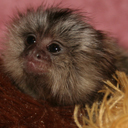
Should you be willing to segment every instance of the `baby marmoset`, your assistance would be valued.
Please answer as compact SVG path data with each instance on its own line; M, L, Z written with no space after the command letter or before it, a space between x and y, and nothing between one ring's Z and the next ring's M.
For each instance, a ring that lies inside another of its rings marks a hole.
M16 85L23 91L28 94L36 98L41 98L60 105L78 104L89 103L95 99L97 95L97 91L103 87L103 80L111 79L112 75L116 69L122 69L122 61L126 59L122 56L118 48L113 41L100 31L96 30L90 25L84 21L84 17L74 11L70 9L63 8L53 7L46 9L39 7L37 10L29 9L24 13L20 13L12 20L12 24L8 27L8 31L6 37L6 41L4 42L6 46L6 50L3 51L3 64L4 72L8 74Z

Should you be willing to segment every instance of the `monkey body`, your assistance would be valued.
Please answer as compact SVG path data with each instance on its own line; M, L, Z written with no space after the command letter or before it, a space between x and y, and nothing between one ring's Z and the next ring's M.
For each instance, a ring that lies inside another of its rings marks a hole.
M113 40L100 31L96 30L90 25L84 21L82 16L70 9L63 9L54 7L43 10L41 7L36 10L32 9L29 10L25 13L20 13L13 19L12 24L8 27L8 31L6 37L7 38L5 42L6 49L3 53L3 64L4 72L8 74L11 78L17 87L26 93L38 99L44 99L59 105L80 104L84 104L93 102L97 95L97 93L103 86L103 81L112 78L112 74L118 69L121 69L122 65L121 59L125 57L124 62L127 58L127 55L122 55L117 45L113 41ZM127 66L123 68L123 70L127 70Z

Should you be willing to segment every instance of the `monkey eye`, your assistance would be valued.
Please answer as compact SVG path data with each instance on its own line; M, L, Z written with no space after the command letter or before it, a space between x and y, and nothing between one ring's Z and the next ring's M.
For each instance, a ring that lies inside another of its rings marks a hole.
M48 44L47 48L49 52L54 53L59 53L57 52L61 51L61 47L57 44L55 43L53 43L49 45Z
M29 35L26 40L26 42L28 45L32 45L32 44L36 43L36 39L35 36L31 35Z

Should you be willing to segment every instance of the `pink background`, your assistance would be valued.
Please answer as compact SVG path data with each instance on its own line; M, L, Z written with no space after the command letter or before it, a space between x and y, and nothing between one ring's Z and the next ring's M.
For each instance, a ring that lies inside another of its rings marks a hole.
M44 0L46 1L42 0L0 0L0 37L2 37L3 36L4 24L5 23L8 21L10 16L15 13L15 8L22 10L27 7L30 6L37 6L43 3L47 5L55 5L61 3L61 7L68 7L72 8L79 9L83 12L87 12L86 13L82 13L90 17L91 24L96 28L102 30L104 30L110 33L110 36L116 37L121 45L128 49L128 6L128 0Z

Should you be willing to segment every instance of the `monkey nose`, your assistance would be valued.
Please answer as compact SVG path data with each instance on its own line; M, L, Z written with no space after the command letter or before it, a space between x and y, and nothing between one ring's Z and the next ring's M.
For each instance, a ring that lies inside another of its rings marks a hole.
M48 56L44 51L36 51L34 55L36 60L48 60L49 57Z
M37 59L42 59L41 55L37 53L36 56Z

